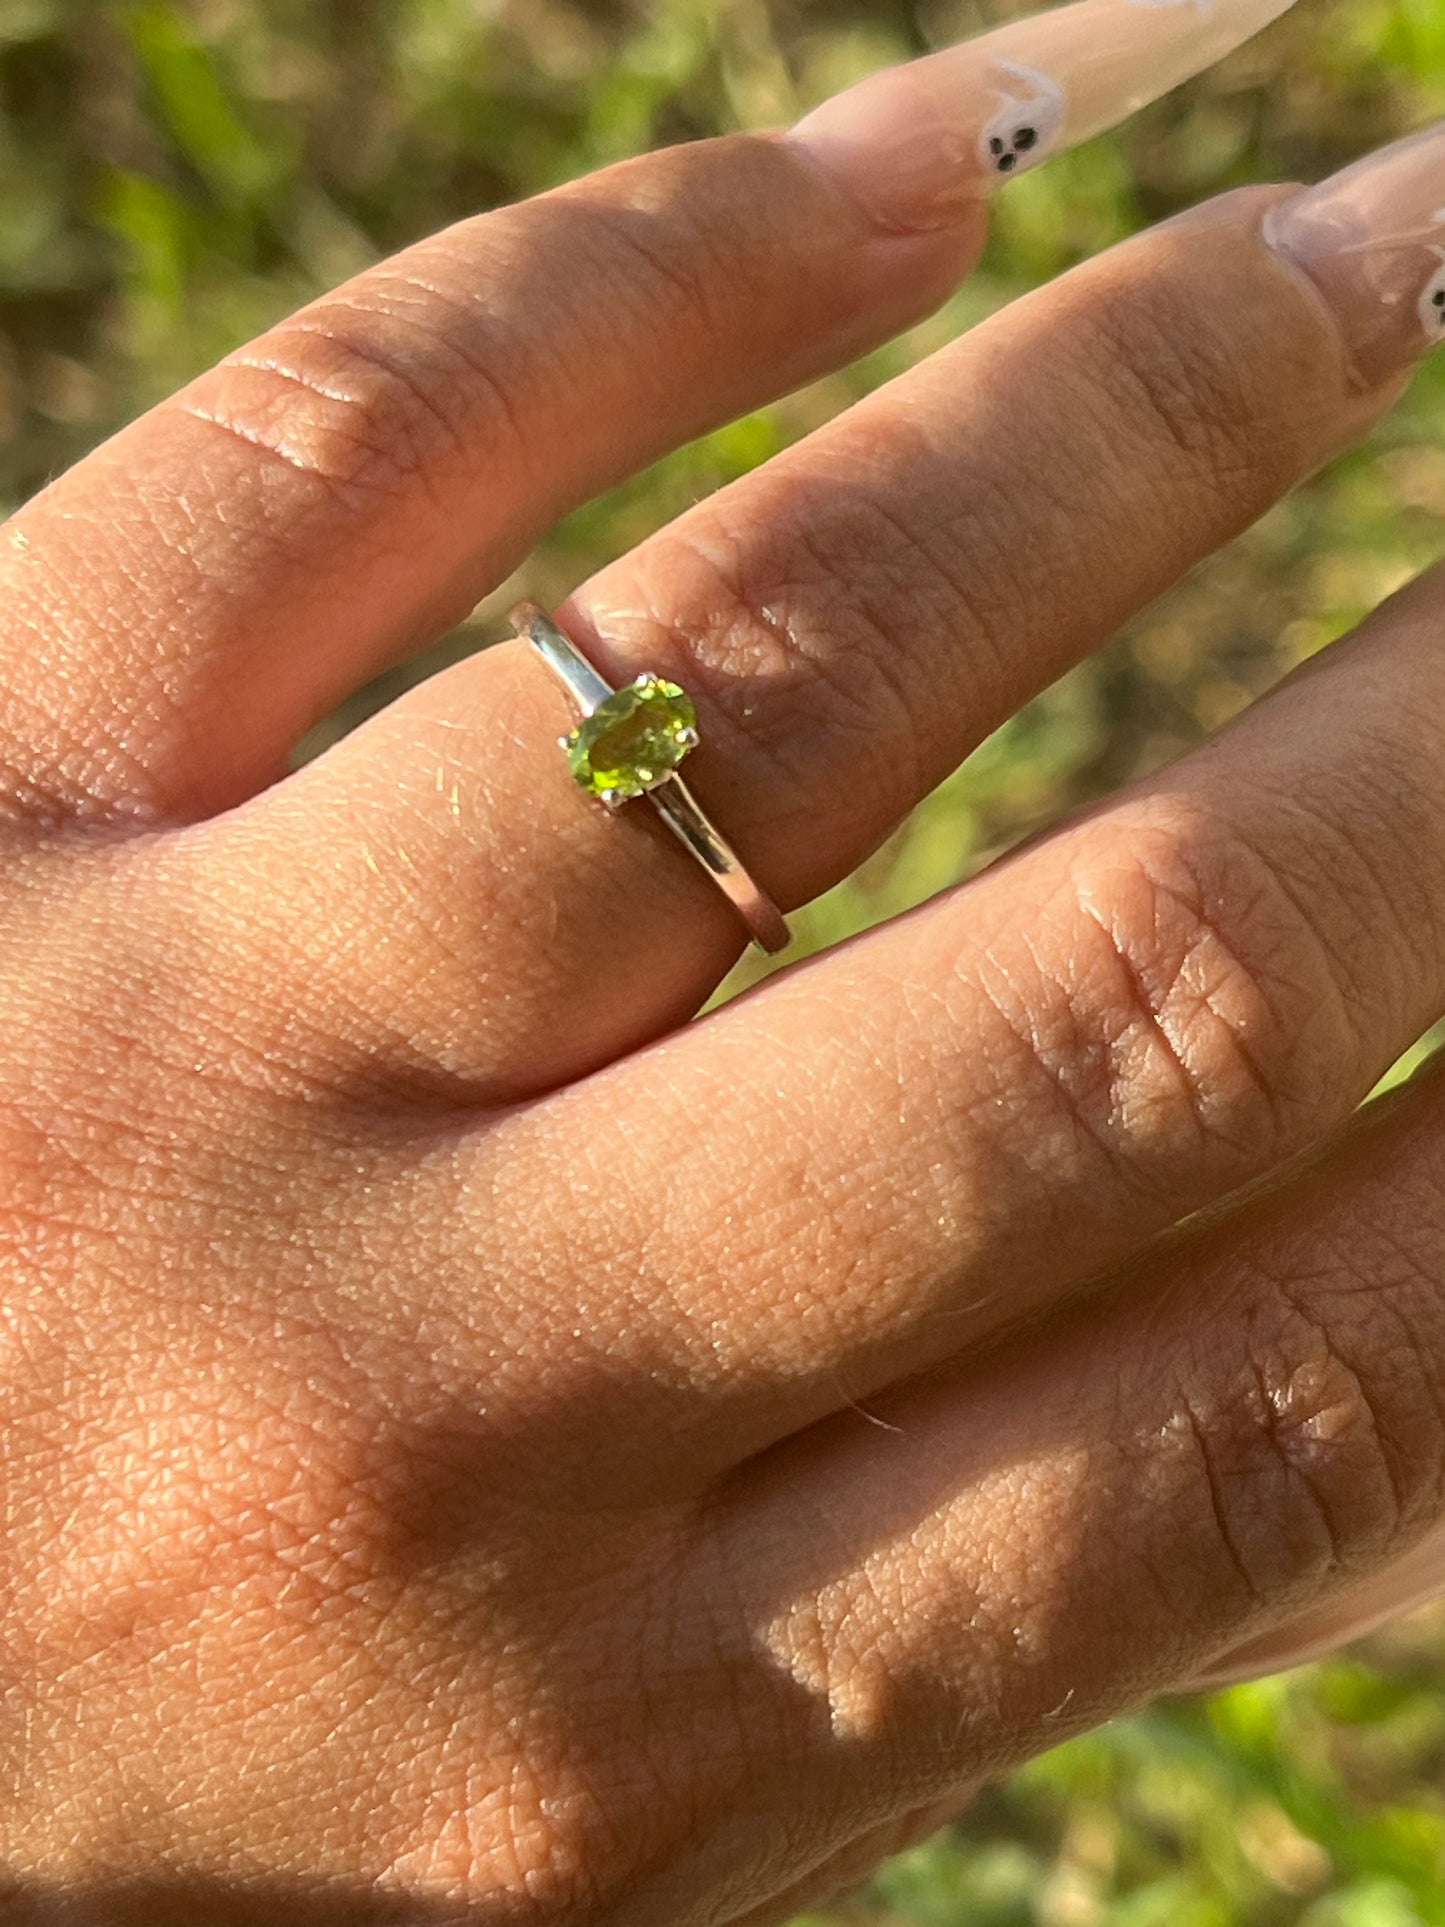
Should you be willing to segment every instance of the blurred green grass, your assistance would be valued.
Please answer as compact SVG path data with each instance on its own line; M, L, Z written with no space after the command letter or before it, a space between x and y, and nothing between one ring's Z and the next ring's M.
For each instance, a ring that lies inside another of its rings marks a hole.
M0 0L0 503L15 504L139 409L289 308L424 230L655 144L779 121L871 67L1022 12L1014 0L149 0ZM1199 1701L1169 1702L1056 1750L985 1796L964 1823L892 1864L866 1892L813 1917L808 1927L1227 1927L1445 1927L1445 1617L1432 1611L1319 1665ZM831 943L965 876L1032 830L1178 754L1347 627L1445 547L1445 367L1432 368L1385 426L990 740L862 870L800 919L804 949ZM682 452L558 528L529 567L528 583L557 598L599 563L1023 290L1143 225L1225 186L1263 178L1311 178L1445 109L1445 9L1438 0L1305 0L1259 43L1116 135L1021 182L1004 199L984 271L939 317L866 362ZM508 584L460 634L356 698L308 747L348 727L415 677L493 636Z

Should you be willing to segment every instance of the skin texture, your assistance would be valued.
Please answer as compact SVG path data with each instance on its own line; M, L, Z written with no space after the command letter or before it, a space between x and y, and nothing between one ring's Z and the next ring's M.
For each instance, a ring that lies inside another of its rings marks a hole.
M610 820L569 785L553 745L566 705L526 651L504 645L419 689L297 777L271 782L298 728L493 582L557 510L659 447L895 329L935 300L982 243L979 209L925 236L886 232L785 144L763 139L654 157L423 244L209 375L35 502L7 530L0 638L7 801L0 883L0 1403L3 1878L7 1922L763 1927L865 1870L1033 1752L1200 1677L1283 1660L1376 1615L1401 1573L1419 1597L1445 1520L1445 1120L1436 1077L1354 1118L1375 1077L1445 1005L1445 579L1421 582L1209 747L912 916L687 1025L738 951L730 913L644 809ZM605 673L677 672L705 717L697 789L786 904L826 887L1002 717L1384 411L1400 381L1366 387L1315 281L1264 244L1278 188L1228 197L1037 294L587 584L568 613Z

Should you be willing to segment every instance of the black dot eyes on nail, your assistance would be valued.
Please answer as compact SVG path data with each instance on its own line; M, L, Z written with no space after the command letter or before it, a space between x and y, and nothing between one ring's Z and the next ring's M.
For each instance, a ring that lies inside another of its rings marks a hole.
M1445 311L1445 289L1436 290L1432 298L1434 306L1440 310Z
M1012 130L1007 139L997 135L990 137L987 145L998 172L1007 173L1016 169L1022 156L1039 147L1042 137L1039 128L1030 124L1024 124Z

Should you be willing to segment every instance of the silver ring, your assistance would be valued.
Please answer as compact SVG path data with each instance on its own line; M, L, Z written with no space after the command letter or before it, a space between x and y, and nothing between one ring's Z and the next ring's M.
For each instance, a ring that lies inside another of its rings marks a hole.
M560 740L578 785L610 809L643 795L732 903L759 949L770 955L783 950L791 940L787 924L775 904L755 882L677 774L677 766L699 743L692 702L678 685L654 674L643 674L621 692L608 685L549 614L529 600L513 610L509 619L515 632L528 641L570 692L583 717L576 731Z

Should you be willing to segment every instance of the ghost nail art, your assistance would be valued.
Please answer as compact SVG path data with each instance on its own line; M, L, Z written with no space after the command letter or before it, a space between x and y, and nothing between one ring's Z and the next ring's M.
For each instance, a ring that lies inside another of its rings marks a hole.
M871 76L809 115L786 137L889 227L916 229L956 222L969 204L1063 150L1096 135L1228 54L1295 4L1293 0L1077 0L1012 22L970 42Z
M1000 175L1008 175L1038 164L1055 148L1067 117L1067 102L1062 86L1040 70L1002 59L995 63L1000 109L984 129L979 146L985 165Z
M1270 210L1264 237L1283 258L1305 274L1337 318L1355 376L1369 386L1396 376L1445 340L1445 122L1356 162L1343 172Z

